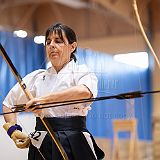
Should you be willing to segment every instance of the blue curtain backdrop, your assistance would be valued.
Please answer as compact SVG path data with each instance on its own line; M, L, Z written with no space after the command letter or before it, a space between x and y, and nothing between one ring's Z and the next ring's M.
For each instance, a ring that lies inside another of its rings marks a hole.
M78 49L77 54L78 63L84 63L88 65L91 71L95 72L99 80L98 85L99 89L98 96L108 96L126 92L129 92L137 90L147 91L151 89L150 80L150 73L148 69L143 69L120 63L114 61L112 57L106 54L90 51L92 50ZM0 32L0 41L6 50L8 54L18 71L22 77L34 70L41 68L45 68L45 59L44 50L42 45L36 45L32 39L24 39L13 37L12 33L4 32ZM131 115L127 113L127 107L133 107L130 101L112 99L114 100L110 100L95 102L92 105L92 109L93 110L89 111L87 123L89 129L93 134L95 136L100 137L113 138L112 121L113 119L124 118L122 119L131 118ZM151 98L148 94L143 98L135 99L134 106L135 111L135 115L138 120L138 135L140 139L151 139ZM0 103L2 104L3 99L11 88L16 82L16 80L10 70L4 59L0 55ZM122 134L122 137L128 136Z
M150 73L149 69L145 69L120 63L114 61L112 56L106 54L95 52L89 50L79 49L77 55L79 63L84 63L88 65L91 71L95 72L98 78L98 89L99 87L98 97L103 96L107 96L114 95L122 93L135 91L139 90L144 91L148 91L151 89L150 78ZM111 138L113 137L112 122L113 119L125 119L132 118L131 113L127 113L128 111L133 110L133 106L135 111L135 116L138 120L138 133L139 139L147 139L147 140L151 139L151 98L148 94L142 98L138 98L134 99L134 107L129 100L115 100L117 99L94 102L92 106L92 110L89 112L87 120L88 127L91 132L94 136ZM119 137L125 137L130 135L121 133Z

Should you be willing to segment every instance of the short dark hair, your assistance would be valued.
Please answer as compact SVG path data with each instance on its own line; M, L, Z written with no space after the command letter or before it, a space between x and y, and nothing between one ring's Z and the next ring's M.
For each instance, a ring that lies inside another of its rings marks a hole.
M77 38L75 33L69 26L59 23L57 23L52 25L46 30L45 39L45 43L46 45L46 41L49 35L54 32L57 33L60 38L64 41L63 37L62 32L64 32L67 39L70 45L71 44L74 42L77 42ZM77 48L71 53L71 57L69 58L74 59L75 63L76 62L76 58L75 53L77 49Z

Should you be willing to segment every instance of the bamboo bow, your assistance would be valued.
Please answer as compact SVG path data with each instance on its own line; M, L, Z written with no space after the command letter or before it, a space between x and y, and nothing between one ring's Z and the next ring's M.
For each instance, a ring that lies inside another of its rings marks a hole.
M151 44L144 30L144 28L142 24L138 10L137 4L136 0L133 0L133 5L134 11L138 24L143 37L149 48L157 64L160 70L160 62Z
M29 100L32 99L33 99L33 97L31 93L22 79L20 75L13 64L6 52L2 45L1 44L0 42L0 52L3 57L7 63L15 77L20 85L26 96ZM51 137L54 142L59 150L64 160L68 160L68 157L59 141L51 127L45 118L41 117L40 118L41 120Z

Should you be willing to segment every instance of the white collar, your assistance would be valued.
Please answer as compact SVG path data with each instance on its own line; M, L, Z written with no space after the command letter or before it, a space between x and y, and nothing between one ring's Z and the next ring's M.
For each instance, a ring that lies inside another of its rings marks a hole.
M73 69L74 67L75 69L75 64L76 64L74 60L71 60L70 62L65 65L64 66L58 73L57 72L53 66L49 67L47 70L47 71L49 74L53 74L63 73L64 71L68 71Z

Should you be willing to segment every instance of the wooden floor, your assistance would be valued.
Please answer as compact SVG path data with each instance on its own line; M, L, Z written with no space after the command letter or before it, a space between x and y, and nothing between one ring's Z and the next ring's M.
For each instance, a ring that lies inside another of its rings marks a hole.
M137 141L136 147L135 150L135 158L133 159L138 160L153 160L153 150L152 143L149 141ZM108 139L96 138L96 141L97 143L102 149L105 153L105 155L106 155L104 160L112 160L112 141ZM123 140L119 140L120 149L119 154L119 159L116 160L128 160L129 146L129 140L125 140L127 139ZM160 153L160 150L159 151Z

